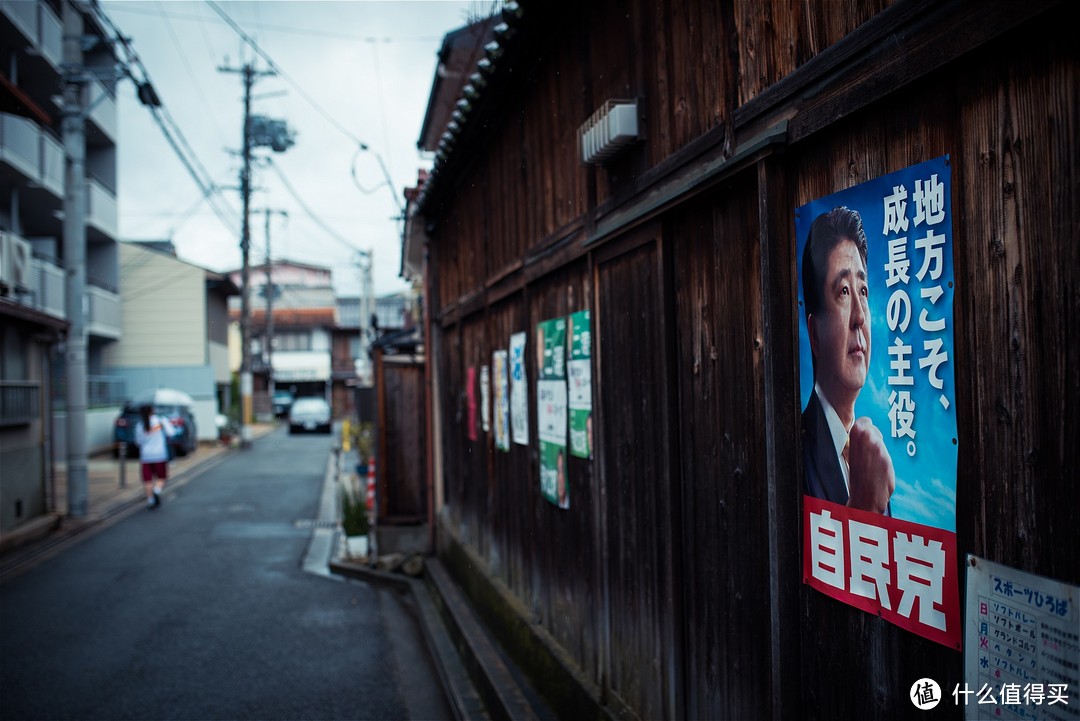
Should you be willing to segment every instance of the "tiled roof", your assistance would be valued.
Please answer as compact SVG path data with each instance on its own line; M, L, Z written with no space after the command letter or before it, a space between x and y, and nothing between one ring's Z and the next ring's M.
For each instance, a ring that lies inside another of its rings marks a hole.
M525 13L522 0L509 0L502 8L500 21L492 27L494 39L484 46L482 57L476 62L476 71L469 76L438 144L433 168L417 200L417 212L422 215L429 213L434 199L451 183L450 178L464 153L463 148L469 139L478 137L496 107L500 86L504 85L513 68L519 45L520 29Z

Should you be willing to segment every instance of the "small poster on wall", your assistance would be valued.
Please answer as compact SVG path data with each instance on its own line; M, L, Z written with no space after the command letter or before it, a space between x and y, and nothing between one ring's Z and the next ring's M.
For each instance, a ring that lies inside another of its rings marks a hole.
M490 395L490 367L485 365L480 368L480 405L481 424L482 430L485 434L490 432L491 428Z
M566 373L566 332L567 322L565 318L558 318L538 323L536 331L536 350L539 375L537 382L537 412L540 459L540 476L541 494L545 499L563 509L570 508L569 490L566 476L567 424L568 403Z
M590 312L586 310L569 315L567 331L570 349L570 358L567 364L569 401L570 451L571 455L581 458L593 458L591 374L591 333Z
M1080 696L1080 587L1022 571L968 554L965 614L964 653L964 683L952 691L955 704L965 706L965 718L1038 719L1076 718L1077 714L1071 710Z
M477 423L476 375L476 371L475 367L468 367L466 374L466 393L467 415L467 429L468 439L472 441L478 440Z
M510 368L510 416L512 439L515 444L528 446L529 442L528 390L525 357L527 342L527 333L522 332L511 335L510 342L509 360Z
M508 355L506 349L493 352L492 365L494 380L494 424L495 448L502 451L509 451L510 442L509 419L510 421L509 390Z

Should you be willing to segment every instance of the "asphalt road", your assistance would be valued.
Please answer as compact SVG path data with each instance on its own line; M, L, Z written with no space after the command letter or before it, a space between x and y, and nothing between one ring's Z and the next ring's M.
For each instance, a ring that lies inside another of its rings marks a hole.
M450 712L406 600L383 588L303 572L302 563L310 541L331 445L328 436L291 436L280 430L222 462L167 497L161 509L140 512L83 541L0 588L0 715L5 719L449 719Z

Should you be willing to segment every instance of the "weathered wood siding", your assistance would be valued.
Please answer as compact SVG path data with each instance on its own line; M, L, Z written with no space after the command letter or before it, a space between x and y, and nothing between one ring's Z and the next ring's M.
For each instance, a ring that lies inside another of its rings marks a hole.
M1080 466L1080 423L1070 409L1080 403L1080 83L1071 7L1061 4L887 2L673 1L663 4L598 0L575 12L543 15L544 51L516 70L514 90L499 98L501 118L469 152L471 161L432 214L433 308L447 523L616 709L641 718L897 718L911 715L907 693L914 680L929 675L947 689L962 681L961 655L812 591L801 583L801 504L794 209L808 201L946 153L953 167L954 353L959 454L956 510L958 549L1077 585L1080 508L1071 471ZM535 408L535 329L537 322L588 308L594 313L593 395L597 458L569 461L571 509L558 510L540 497ZM497 452L488 436L467 440L464 379L520 331L527 331L531 444ZM637 96L644 104L646 138L605 170L577 164L576 129L604 99ZM786 141L742 157L706 182L691 184L695 171L723 161L750 137L774 126L787 127ZM960 710L944 703L935 713L956 719ZM635 218L630 211L657 198L650 211ZM618 229L597 233L607 223L634 217Z
M379 392L379 463L376 468L379 486L378 493L379 502L378 517L380 522L426 522L428 517L426 452L427 434L424 411L424 391L425 385L423 361L411 359L399 360L376 351L376 379Z

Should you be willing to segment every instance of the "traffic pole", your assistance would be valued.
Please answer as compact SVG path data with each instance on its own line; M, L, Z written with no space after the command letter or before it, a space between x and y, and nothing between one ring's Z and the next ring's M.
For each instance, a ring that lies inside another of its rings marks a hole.
M375 502L376 489L375 458L371 457L368 463L366 499L367 508L372 521L374 520Z

